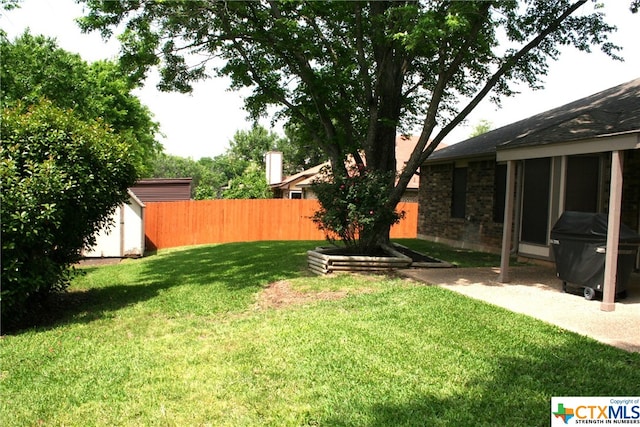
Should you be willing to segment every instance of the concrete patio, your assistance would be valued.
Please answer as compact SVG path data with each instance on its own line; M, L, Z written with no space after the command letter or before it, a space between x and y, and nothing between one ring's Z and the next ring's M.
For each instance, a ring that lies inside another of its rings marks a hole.
M601 301L595 299L590 301L583 298L581 292L571 293L562 293L562 282L556 277L554 267L536 266L511 267L511 282L506 284L498 282L499 268L465 268L411 269L399 270L400 274L419 281L438 286L520 313L528 315L546 322L631 352L640 352L640 274L633 273L627 287L627 298L615 302L615 311L607 312L599 310Z

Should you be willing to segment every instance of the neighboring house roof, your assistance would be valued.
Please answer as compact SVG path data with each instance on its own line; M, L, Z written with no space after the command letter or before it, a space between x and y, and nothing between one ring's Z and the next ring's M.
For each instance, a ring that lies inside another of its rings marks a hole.
M272 185L272 187L284 189L293 187L294 186L299 186L304 183L309 182L318 174L323 167L331 165L329 162L326 162L287 177L280 183Z
M272 187L283 189L295 187L308 187L313 181L322 168L326 166L330 166L330 162L325 162L314 167L288 177L284 179L281 183L273 185ZM401 135L396 138L396 170L401 171L404 167L417 143L419 138L418 136L403 136ZM407 189L418 189L419 185L419 175L414 175L408 184ZM439 149L447 146L441 142L438 148Z
M396 138L396 171L400 172L403 170L420 137L409 135L407 136L401 135ZM414 174L406 188L410 190L419 188L419 174ZM439 149L446 146L442 142L437 149Z
M433 153L425 163L491 155L495 155L496 151L533 146L570 142L640 130L640 78L639 78L556 108L458 143Z

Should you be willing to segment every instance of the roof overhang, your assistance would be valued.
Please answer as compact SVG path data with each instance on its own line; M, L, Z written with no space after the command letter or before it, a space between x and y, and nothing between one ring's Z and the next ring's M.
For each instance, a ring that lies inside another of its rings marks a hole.
M587 154L637 149L640 148L640 130L635 130L613 134L608 134L586 139L548 144L527 146L511 148L507 147L503 148L498 147L496 154L496 160L499 162L513 160L521 160L550 157Z
M147 206L129 189L127 189L127 193L131 200L135 203L139 205L140 207L144 208Z
M486 152L482 153L471 155L452 156L452 157L434 159L432 160L428 158L422 165L426 167L431 166L454 163L462 161L468 162L472 162L486 160L495 160L496 156L495 152Z

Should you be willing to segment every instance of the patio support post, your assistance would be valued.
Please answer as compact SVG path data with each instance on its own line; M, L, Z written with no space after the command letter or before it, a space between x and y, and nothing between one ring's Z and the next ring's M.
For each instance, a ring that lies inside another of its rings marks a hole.
M617 267L620 225L620 218L622 194L623 174L623 152L619 151L613 151L611 165L611 177L609 201L608 224L605 260L603 299L600 308L603 311L615 311L615 293L617 273Z
M509 262L510 258L513 227L515 177L515 173L516 165L514 160L509 160L507 163L507 171L505 195L505 204L503 224L503 231L501 253L501 258L500 273L498 279L499 282L504 283L508 283L510 280Z

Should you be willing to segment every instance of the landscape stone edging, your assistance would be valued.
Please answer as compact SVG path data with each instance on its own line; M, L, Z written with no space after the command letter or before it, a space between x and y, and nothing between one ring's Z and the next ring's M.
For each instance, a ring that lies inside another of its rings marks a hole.
M338 253L343 251L343 248L331 247L318 247L307 252L307 260L308 268L315 273L322 275L334 272L382 272L413 267L420 268L450 268L455 266L447 262L434 258L435 262L414 262L412 258L396 250L392 247L383 248L391 256L381 256L345 255ZM400 248L409 249L405 246L394 243L393 245Z
M308 268L312 271L318 274L328 274L332 272L343 271L347 272L352 271L388 271L400 268L408 268L412 262L411 258L391 248L386 248L385 251L391 255L386 257L374 256L353 256L338 254L334 253L342 250L337 248L318 247L314 250L307 251Z
M451 268L456 266L444 260L429 256L427 256L435 261L435 262L416 261L412 261L410 267L423 268ZM394 246L406 249L410 249L405 246L401 245L397 243L393 243Z

